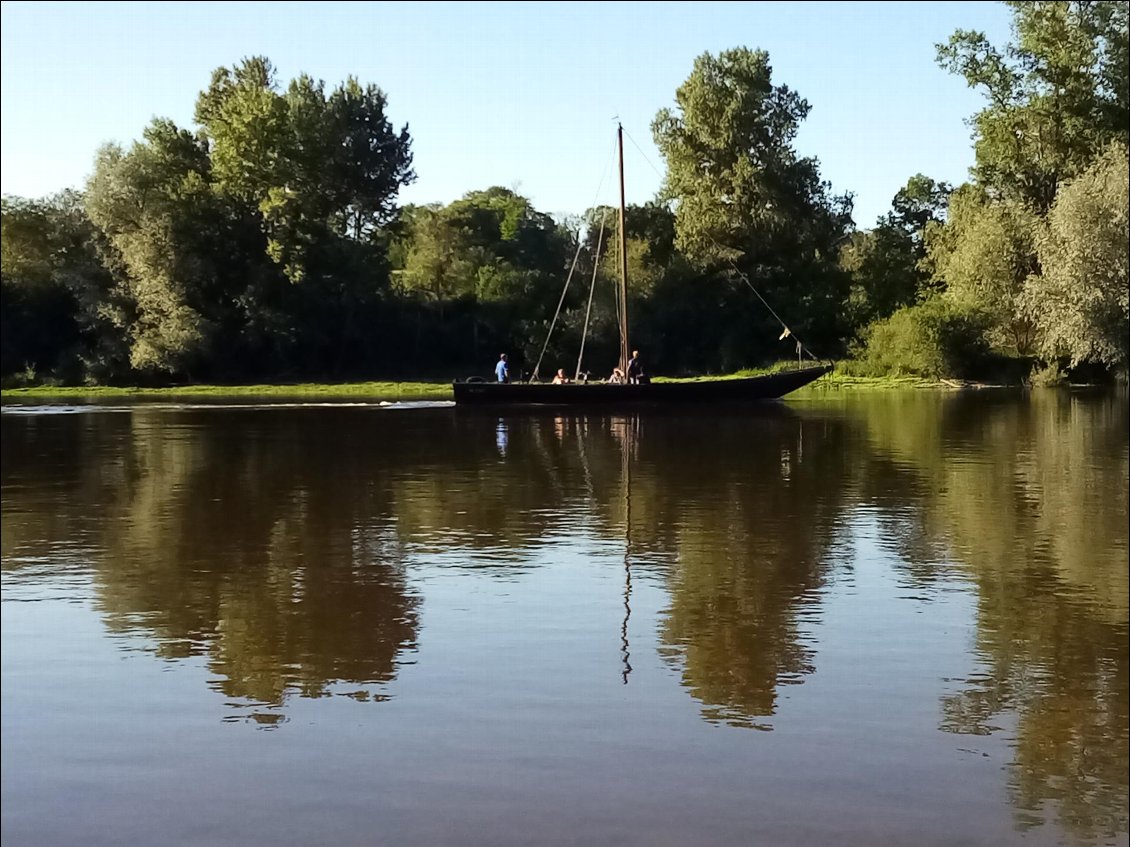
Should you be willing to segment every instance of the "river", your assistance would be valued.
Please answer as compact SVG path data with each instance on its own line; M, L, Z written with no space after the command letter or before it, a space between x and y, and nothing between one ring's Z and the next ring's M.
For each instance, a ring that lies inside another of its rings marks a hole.
M895 392L812 395L758 408L596 414L470 410L444 404L3 406L2 422L2 839L8 845L878 845L1128 844L1128 406L1126 393Z

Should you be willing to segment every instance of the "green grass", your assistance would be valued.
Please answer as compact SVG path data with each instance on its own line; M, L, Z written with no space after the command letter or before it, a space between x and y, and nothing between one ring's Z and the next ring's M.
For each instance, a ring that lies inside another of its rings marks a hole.
M141 399L154 400L186 398L226 398L249 397L298 398L346 398L372 400L452 400L451 383L425 382L385 382L335 384L306 383L298 384L268 384L225 386L209 385L176 386L166 388L51 386L5 389L0 392L2 400L58 400L70 398L97 399Z
M155 401L200 398L315 398L381 401L424 400L449 401L453 397L450 382L405 382L376 381L372 382L329 384L321 383L238 385L196 385L161 388L57 386L41 386L0 390L0 399L7 401L37 401L138 399ZM799 391L806 392L867 389L878 390L916 388L952 389L962 384L952 381L930 380L908 376L866 377L834 371ZM748 369L725 375L676 378L656 377L655 382L692 382L710 379L736 379L760 375L795 366L795 363L782 363L776 366L760 369Z
M814 392L847 389L896 389L917 388L950 389L961 386L957 382L950 380L934 380L911 376L865 376L851 375L839 370L835 370L798 391L803 392ZM797 368L794 360L763 368L747 369L726 375L679 378L656 377L655 382L692 382L710 379L735 379L752 377ZM815 363L805 363L806 367Z
M834 370L808 386L799 390L803 392L814 392L836 390L868 390L913 389L951 389L960 387L960 383L950 380L936 380L913 376L861 376L844 374Z

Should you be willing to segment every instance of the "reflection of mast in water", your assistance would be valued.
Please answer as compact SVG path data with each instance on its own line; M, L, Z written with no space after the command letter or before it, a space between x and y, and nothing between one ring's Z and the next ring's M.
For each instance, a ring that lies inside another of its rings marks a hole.
M508 424L504 418L499 417L496 429L496 445L501 457L506 458L508 443Z
M625 558L624 616L621 629L621 650L623 666L622 677L624 685L628 683L628 677L632 670L629 660L630 656L627 631L631 610L630 606L631 584L631 574L628 553L626 548Z
M625 436L622 447L622 477L625 488L625 541L624 564L625 577L624 590L624 616L621 628L622 681L626 685L631 671L628 632L628 625L631 613L630 601L631 587L630 553L631 549L630 535L631 519L631 495L630 454L634 445L634 418L624 418Z

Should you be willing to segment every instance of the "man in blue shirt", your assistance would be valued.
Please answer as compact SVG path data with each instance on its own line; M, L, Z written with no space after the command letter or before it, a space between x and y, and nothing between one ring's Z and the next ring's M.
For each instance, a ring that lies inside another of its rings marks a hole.
M507 356L504 352L500 357L500 359L496 365L495 370L496 378L499 383L509 383L509 370L507 360Z

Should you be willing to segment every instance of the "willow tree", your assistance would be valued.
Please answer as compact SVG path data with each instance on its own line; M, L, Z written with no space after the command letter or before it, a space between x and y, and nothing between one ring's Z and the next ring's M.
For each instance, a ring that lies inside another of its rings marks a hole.
M950 200L946 225L930 225L926 233L927 264L932 271L935 284L945 288L944 296L962 309L981 312L990 319L990 340L998 349L1021 355L1031 354L1034 341L1034 325L1019 303L1026 277L1037 271L1034 240L1039 218L1027 205L1013 201L996 200L976 186L966 185L956 190Z
M821 179L816 158L800 156L793 145L799 128L811 109L807 101L785 85L774 85L768 53L742 48L698 56L688 79L676 90L676 109L661 109L652 124L653 137L668 166L662 194L675 204L677 248L709 270L737 270L751 279L779 308L834 338L845 278L834 266L834 256L851 223L851 196L832 194L830 184Z
M127 151L116 145L107 145L100 152L86 191L86 210L109 244L108 263L113 273L120 307L114 317L126 333L131 366L144 373L183 374L208 359L221 321L225 272L217 241L224 216L211 189L211 165L206 148L193 134L166 120L157 119L145 130L144 137Z
M1063 355L1074 365L1086 360L1114 367L1127 367L1130 330L1130 199L1128 193L1130 170L1126 146L1116 143L1078 178L1062 186L1036 241L1042 272L1027 279L1022 298L1024 309L1038 329L1040 350L1051 361Z
M936 281L952 296L987 309L998 331L994 341L1012 352L1032 353L1038 326L1045 355L1058 348L1075 362L1087 357L1110 363L1118 357L1107 342L1095 340L1089 333L1107 334L1098 321L1082 318L1081 303L1094 298L1096 287L1084 278L1111 255L1086 261L1069 260L1056 244L1090 245L1103 252L1107 221L1094 220L1099 229L1085 234L1062 212L1038 251L1037 239L1067 183L1080 178L1111 143L1125 146L1130 132L1130 77L1127 5L1123 2L1008 2L1013 14L1013 38L1006 46L994 46L981 32L959 31L938 48L938 62L986 94L988 104L971 119L976 157L974 184L955 192L945 228L932 227L927 241ZM1085 216L1096 212L1078 194L1062 204ZM1050 273L1041 267L1046 259L1058 266ZM1098 203L1116 202L1107 192Z

